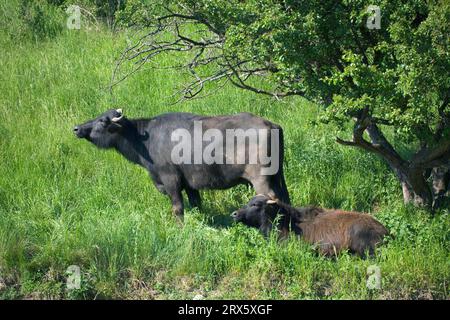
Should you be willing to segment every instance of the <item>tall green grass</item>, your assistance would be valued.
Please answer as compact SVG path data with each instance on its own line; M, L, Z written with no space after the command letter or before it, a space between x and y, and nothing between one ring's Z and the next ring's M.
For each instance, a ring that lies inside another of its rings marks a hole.
M14 41L7 32L0 32L0 298L191 298L198 294L208 298L341 299L427 298L448 299L450 276L449 241L450 220L446 209L434 215L402 204L398 183L386 165L373 155L337 145L333 140L339 128L315 124L319 111L316 106L301 99L293 98L281 102L229 87L203 99L174 104L171 95L187 76L176 71L150 69L137 74L116 88L112 97L107 90L115 58L126 43L122 33L66 30L53 39ZM226 114L249 111L283 125L286 142L286 179L293 203L297 205L309 204L370 212L390 229L393 236L374 258L363 260L347 254L331 259L321 257L308 245L295 238L283 243L264 239L256 231L231 223L228 214L253 196L253 189L242 186L227 190L203 192L204 206L201 210L187 210L184 227L180 227L171 216L169 200L154 188L145 170L128 162L114 151L100 151L85 141L76 139L72 133L73 126L97 115L107 109L121 106L129 117L151 116L169 111L186 111L204 114ZM79 265L82 273L81 289L73 290L66 289L66 268L71 265ZM373 291L366 287L367 269L371 265L380 266L382 274L382 289ZM160 64L169 63L172 57L161 57Z

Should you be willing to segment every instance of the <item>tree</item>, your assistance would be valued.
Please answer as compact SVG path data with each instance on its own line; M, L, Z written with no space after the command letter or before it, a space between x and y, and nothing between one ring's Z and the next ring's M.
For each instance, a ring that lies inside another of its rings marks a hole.
M118 70L125 60L134 62L136 71L159 54L185 54L189 63L172 67L184 68L192 74L192 82L185 85L181 91L182 97L188 99L198 97L208 83L216 82L220 85L228 82L240 88L280 99L291 95L302 96L317 103L325 110L323 120L337 122L344 128L352 124L352 138L345 140L338 137L337 142L343 145L357 147L376 154L384 159L395 173L402 185L404 201L426 206L438 207L445 193L449 189L450 167L450 52L449 48L450 20L450 1L392 0L377 1L381 14L381 29L369 28L366 20L375 19L368 8L372 1L352 0L312 0L308 1L286 0L166 0L153 2L128 1L128 18L141 31L139 40L125 50L118 64ZM402 141L408 144L408 150L401 152L393 141Z

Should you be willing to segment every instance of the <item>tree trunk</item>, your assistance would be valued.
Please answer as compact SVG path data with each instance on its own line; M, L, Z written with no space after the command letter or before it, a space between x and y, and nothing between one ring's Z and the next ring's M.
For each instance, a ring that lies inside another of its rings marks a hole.
M433 200L432 192L425 178L425 169L415 169L413 170L409 170L404 174L404 178L400 180L402 184L404 200L406 204L410 202L417 206L423 206L431 208ZM405 190L404 183L408 189L405 195Z
M353 133L353 141L347 141L337 138L338 143L349 146L355 146L377 154L387 162L398 178L401 184L403 193L403 198L405 203L412 203L417 206L423 206L429 208L436 208L440 206L444 197L445 192L449 189L450 171L450 141L444 141L433 148L425 144L420 149L410 160L406 160L401 157L387 140L381 131L368 115L368 111L365 108L356 118ZM362 136L365 131L369 134L370 142ZM432 185L431 187L426 177L432 175Z
M447 191L450 191L450 168L442 167L437 167L432 170L431 174L432 182L432 188L434 196L433 203L433 210L441 207L445 201Z
M418 206L422 206L431 207L432 203L432 192L425 178L425 172L426 168L417 167L415 168L410 168L409 163L401 158L401 157L387 140L377 126L371 123L366 129L372 142L372 145L379 146L379 154L385 159L391 168L396 174L401 184L403 192L403 198L405 203L412 203Z

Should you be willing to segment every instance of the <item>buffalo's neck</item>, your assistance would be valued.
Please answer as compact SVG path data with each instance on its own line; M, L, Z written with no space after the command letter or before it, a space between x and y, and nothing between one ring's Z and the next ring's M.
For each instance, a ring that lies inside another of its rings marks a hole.
M126 120L123 125L124 127L117 140L115 147L115 149L131 162L138 164L146 168L150 168L152 162L146 142L148 138L148 133L144 122L140 121Z

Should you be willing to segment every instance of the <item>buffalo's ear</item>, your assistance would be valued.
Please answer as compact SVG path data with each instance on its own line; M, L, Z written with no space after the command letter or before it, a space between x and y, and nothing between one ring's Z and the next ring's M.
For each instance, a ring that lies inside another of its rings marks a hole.
M118 132L122 129L122 125L116 122L111 122L109 126L108 127L108 131L112 133L114 133Z

